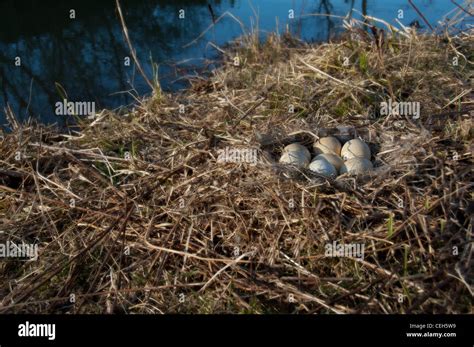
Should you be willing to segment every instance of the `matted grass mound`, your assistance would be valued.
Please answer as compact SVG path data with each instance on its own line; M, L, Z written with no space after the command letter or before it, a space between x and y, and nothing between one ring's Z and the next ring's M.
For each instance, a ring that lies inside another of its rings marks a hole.
M66 135L47 127L32 124L18 125L12 120L13 132L3 135L0 142L0 242L38 244L38 259L25 261L11 258L0 261L0 312L5 313L176 313L472 313L472 231L474 206L472 200L472 113L473 31L453 35L428 36L409 31L370 34L354 27L337 42L309 46L288 38L270 37L265 44L247 42L233 46L224 65L207 81L194 81L191 90L177 96L158 92L125 114L103 110L94 120L81 122L78 130ZM349 126L375 146L375 173L364 177L342 176L335 180L300 175L286 176L287 168L275 163L283 142L292 136L310 142L317 139L323 129ZM382 101L421 102L420 117L380 114ZM249 152L251 160L223 154ZM350 253L338 254L337 244ZM456 56L460 64L451 64Z

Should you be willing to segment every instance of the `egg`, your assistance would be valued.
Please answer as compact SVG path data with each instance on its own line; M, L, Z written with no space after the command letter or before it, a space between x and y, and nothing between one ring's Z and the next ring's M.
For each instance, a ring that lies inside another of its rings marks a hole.
M314 143L313 147L316 154L331 153L331 154L340 155L341 151L341 144L337 138L333 137L323 137L318 140L318 141Z
M344 144L341 151L341 156L345 161L356 157L363 158L370 160L371 156L371 152L369 147L366 143L359 139L352 139Z
M294 143L289 145L284 148L283 152L300 152L304 153L305 157L307 158L308 162L311 160L311 155L308 149L304 146L298 143Z
M293 165L300 167L305 167L310 163L311 155L308 149L300 144L295 143L289 145L284 148L282 155L280 159L280 163L283 163Z
M334 166L338 172L344 163L342 159L338 156L334 154L328 153L324 153L316 156L313 160L324 159L326 160Z
M320 158L313 161L309 164L309 170L320 175L330 178L333 178L337 176L337 171L335 167L327 160L323 158Z
M347 173L356 175L366 173L372 170L373 169L373 165L371 161L364 158L358 157L356 157L345 161L340 170L341 175L342 174Z

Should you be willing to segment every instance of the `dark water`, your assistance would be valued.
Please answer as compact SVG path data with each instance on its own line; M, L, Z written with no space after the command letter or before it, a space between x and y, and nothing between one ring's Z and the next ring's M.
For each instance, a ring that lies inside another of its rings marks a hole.
M21 121L31 116L47 123L64 123L66 116L56 116L55 104L62 99L58 84L62 87L71 101L96 102L96 108L114 108L134 102L131 94L142 96L151 91L133 65L125 66L125 58L130 56L121 28L113 0L72 0L68 1L30 0L0 0L0 123L5 124L4 109L8 103ZM217 53L209 42L221 46L242 34L242 27L229 16L224 17L195 44L184 47L212 24L213 19L208 5L211 5L216 18L228 11L241 20L248 31L256 25L254 9L258 15L258 26L263 35L278 28L281 33L288 26L291 32L309 41L325 41L341 27L341 22L334 18L306 15L313 13L331 14L344 16L352 10L355 17L361 12L381 18L393 24L400 8L404 11L403 24L407 25L416 20L425 25L406 0L225 0L218 1L192 0L168 1L156 0L121 0L122 7L133 45L148 76L154 75L151 61L159 63L159 79L163 89L173 91L186 87L185 78L213 68ZM456 7L450 0L414 0L430 22L435 25L446 13ZM185 19L179 19L179 9L185 9ZM288 19L290 9L294 9L295 19ZM21 66L15 66L16 57L21 57ZM75 9L75 19L70 19L71 9Z

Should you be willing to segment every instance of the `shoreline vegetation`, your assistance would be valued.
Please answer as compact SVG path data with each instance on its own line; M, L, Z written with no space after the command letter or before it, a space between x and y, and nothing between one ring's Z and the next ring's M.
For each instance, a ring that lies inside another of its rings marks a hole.
M241 38L223 52L224 63L210 78L192 80L190 89L178 95L158 92L139 101L135 108L117 113L104 109L93 119L83 119L69 134L35 123L18 124L10 111L8 115L12 131L0 136L0 242L38 244L38 257L34 260L7 258L0 261L0 313L460 313L472 313L472 232L474 211L472 161L473 141L472 114L474 43L472 28L452 35L448 29L436 35L417 32L414 28L375 27L351 20L345 23L347 31L337 40L312 46L287 35L270 35L265 42L259 42L255 33ZM284 142L291 138L314 142L324 131L345 125L368 140L374 150L375 171L366 177L341 176L331 181L303 172L293 175L277 161ZM420 103L418 115L381 112L381 106L399 102ZM223 159L222 153L240 153L236 150L250 151L256 162ZM328 245L334 245L333 257L327 251ZM357 257L343 255L357 250Z

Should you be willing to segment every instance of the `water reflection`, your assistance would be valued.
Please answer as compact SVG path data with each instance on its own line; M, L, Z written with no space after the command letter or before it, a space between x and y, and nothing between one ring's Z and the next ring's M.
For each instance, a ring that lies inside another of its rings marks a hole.
M44 122L61 122L65 120L54 115L54 104L62 99L56 83L62 87L70 100L95 102L97 108L125 105L133 101L130 93L141 95L149 92L149 88L138 73L132 63L126 67L125 60L129 52L124 40L113 0L72 0L67 2L26 0L0 0L0 107L2 111L8 104L23 121L28 115L37 117ZM240 25L229 17L222 19L197 42L183 48L209 26L215 18L228 11L241 19L248 28L256 26L253 10L258 13L258 26L263 33L275 30L277 17L280 31L285 30L287 23L292 32L309 41L327 40L340 25L337 19L326 16L314 17L303 15L310 13L345 15L353 9L378 16L392 22L399 7L407 13L403 21L406 25L418 16L403 0L381 2L374 0L261 0L217 0L213 1L197 0L121 0L131 39L147 75L152 77L152 60L160 64L159 74L162 87L167 90L175 90L187 86L179 76L193 73L216 58L216 51L206 43L224 44L242 33ZM431 21L437 19L453 7L446 1L419 0L419 5ZM295 20L288 19L288 9L293 9L296 16ZM179 19L179 9L185 9L185 19ZM15 66L17 56L21 59L21 66ZM3 112L0 113L0 123L5 123ZM72 8L75 12L75 18L70 18Z

